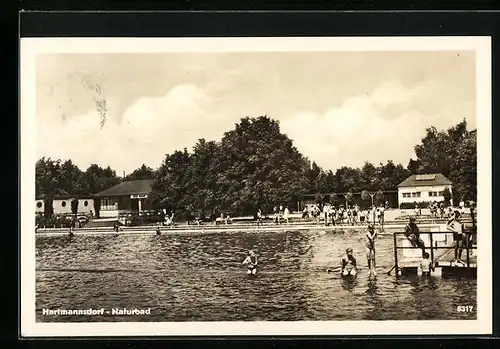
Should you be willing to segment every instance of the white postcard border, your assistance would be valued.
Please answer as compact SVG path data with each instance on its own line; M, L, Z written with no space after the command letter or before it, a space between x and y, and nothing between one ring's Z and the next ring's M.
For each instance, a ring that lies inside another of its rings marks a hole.
M21 336L180 336L283 335L402 335L415 334L422 335L445 334L490 334L492 330L492 268L491 149L491 37L380 37L336 38L301 37L297 38L22 38L20 46L21 92L21 229L20 233L21 249ZM286 322L163 322L133 323L129 322L111 323L37 323L35 319L35 252L34 219L31 208L35 195L34 177L35 171L36 128L35 117L35 62L37 53L121 53L209 52L320 51L442 51L446 50L472 50L476 52L478 159L478 247L481 253L478 257L478 266L482 267L477 277L477 320L387 321L308 321Z

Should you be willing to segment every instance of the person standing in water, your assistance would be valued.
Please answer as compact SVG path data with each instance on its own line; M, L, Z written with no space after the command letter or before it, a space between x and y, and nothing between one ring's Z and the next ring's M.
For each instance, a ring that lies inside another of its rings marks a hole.
M375 267L376 269L375 258L375 246L374 242L376 235L377 237L377 232L375 231L373 223L368 225L368 230L365 235L366 239L367 239L365 247L366 247L366 253L368 265L368 267L370 271L370 275L376 276L376 272Z
M250 274L255 275L256 273L256 267L258 263L257 257L254 252L255 251L250 250L247 257L245 259L242 263L242 264L247 266L247 274Z
M421 261L420 266L420 267L422 271L422 276L430 276L431 270L433 270L434 269L432 263L432 262L430 259L429 253L425 252Z
M464 239L463 236L464 225L460 221L460 212L456 209L452 218L448 220L447 225L447 230L453 232L454 248L454 258L450 264L457 263L465 264L461 259Z

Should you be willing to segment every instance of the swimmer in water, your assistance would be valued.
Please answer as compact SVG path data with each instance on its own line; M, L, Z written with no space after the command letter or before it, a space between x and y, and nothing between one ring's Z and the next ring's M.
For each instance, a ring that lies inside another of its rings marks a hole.
M251 275L249 274L255 275L256 273L256 267L258 263L257 257L254 252L255 251L250 250L248 255L242 263L242 264L247 266L247 274Z
M354 276L357 274L356 259L353 255L353 249L349 247L349 248L346 249L346 254L343 258L341 262L342 266L341 273L344 277L349 275Z

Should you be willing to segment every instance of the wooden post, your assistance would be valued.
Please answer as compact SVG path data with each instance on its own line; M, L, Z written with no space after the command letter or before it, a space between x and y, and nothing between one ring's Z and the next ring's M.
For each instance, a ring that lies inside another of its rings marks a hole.
M397 246L397 242L396 233L393 233L394 252L394 256L395 270L396 276L398 276L398 270L399 272L398 263L398 257Z
M436 249L437 249L438 245L438 243L436 240L434 244ZM433 265L435 266L437 264L434 263Z
M431 230L430 235L430 244L431 252L430 250L431 254L431 262L434 263L434 251L433 238L433 234ZM436 240L436 244L437 246L437 242Z
M469 243L470 237L469 232L467 232L465 233L466 237L466 245L467 263L467 267L470 272L470 264L469 247Z

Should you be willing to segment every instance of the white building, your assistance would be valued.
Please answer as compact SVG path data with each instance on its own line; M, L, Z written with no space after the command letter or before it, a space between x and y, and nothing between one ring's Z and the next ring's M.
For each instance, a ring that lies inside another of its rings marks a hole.
M430 202L435 201L439 202L444 201L443 193L446 187L448 188L452 194L452 182L441 173L434 174L426 174L412 175L398 185L398 201L400 206L403 203L409 203Z
M75 198L71 197L66 198L53 198L53 213L56 214L71 213L71 201ZM79 201L77 211L80 214L90 214L90 210L95 214L94 204L94 200L91 198L79 198L78 201ZM35 200L35 213L44 213L44 199L41 197Z

